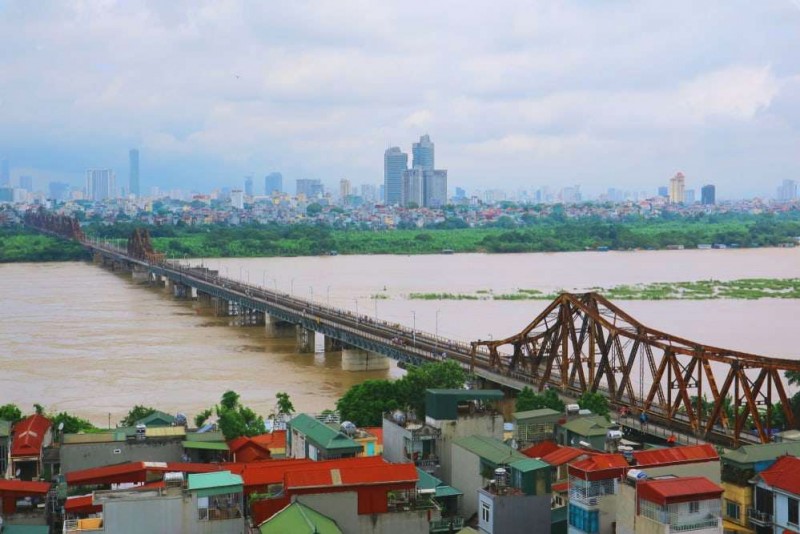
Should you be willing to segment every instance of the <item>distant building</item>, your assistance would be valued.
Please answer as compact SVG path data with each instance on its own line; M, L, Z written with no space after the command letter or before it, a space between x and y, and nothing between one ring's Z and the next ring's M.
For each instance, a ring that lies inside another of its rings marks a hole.
M9 162L7 159L3 159L0 163L0 186L6 186L10 185L10 171Z
M231 191L230 199L231 201L231 206L237 209L242 210L244 207L244 193L241 189L236 189Z
M466 193L464 189L456 186L455 191L455 198L458 200L462 200L466 198Z
M658 188L658 196L663 197L669 197L669 190L667 186L661 186L659 187Z
M138 149L131 149L129 152L129 193L135 197L140 197L139 157L139 153Z
M401 204L402 200L403 172L407 170L408 166L408 154L402 152L399 147L390 147L385 151L384 158L384 200L387 205Z
M702 187L701 192L701 203L704 205L715 205L715 185L709 184Z
M89 169L86 175L86 190L88 199L98 201L115 198L116 192L115 173L110 169Z
M20 188L30 193L33 192L33 178L28 175L24 175L19 177Z
M412 152L413 158L412 169L432 170L435 168L434 163L434 143L431 142L429 135L420 136L420 141L412 144Z
M400 205L405 206L412 205L416 207L422 207L424 204L424 172L422 169L414 168L403 171L402 178L402 195Z
M350 180L346 179L340 179L340 197L344 202L347 197L352 196L352 191L351 184Z
M684 203L688 205L694 204L695 202L695 190L693 189L687 189L684 193Z
M786 179L788 180L783 180L782 184L778 187L777 194L777 200L782 201L791 201L797 198L798 187L796 182L794 180L790 180Z
M444 206L447 202L447 170L423 170L424 195L423 202L425 207L429 207L438 208Z
M265 195L269 196L275 193L283 193L283 180L281 172L272 172L266 176L264 180L265 186Z
M244 190L244 194L248 197L252 197L253 195L253 180L252 176L246 176L245 179Z
M673 204L680 204L684 202L685 176L679 171L674 177L670 179L669 188L669 202Z
M367 184L363 184L360 188L361 195L362 199L366 202L376 202L380 198L377 189L375 185Z
M298 179L296 182L296 196L304 196L308 199L314 199L322 197L324 194L324 188L320 180L316 179Z

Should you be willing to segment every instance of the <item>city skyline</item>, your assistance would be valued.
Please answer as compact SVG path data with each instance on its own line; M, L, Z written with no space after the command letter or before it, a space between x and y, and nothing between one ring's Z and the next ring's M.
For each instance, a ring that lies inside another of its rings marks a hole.
M341 4L315 9L299 5L273 7L238 3L176 4L57 3L34 10L22 1L0 3L0 28L7 44L0 52L7 76L0 92L0 159L10 159L14 175L77 184L87 168L115 168L124 178L130 146L142 150L141 186L206 190L219 185L240 186L241 175L260 176L279 168L288 181L317 178L331 188L345 177L355 184L381 182L380 154L388 146L430 132L454 183L472 190L490 183L506 190L580 183L584 192L597 195L610 185L623 189L655 188L679 169L699 183L715 183L730 198L774 196L775 184L800 178L800 56L800 10L794 2L775 0L754 5L719 2L588 6L570 1L553 6L501 5L488 9L454 10L448 4L426 5L421 21L413 4L398 6ZM414 26L419 39L385 29ZM768 32L771 38L753 41L743 37ZM221 38L230 44L223 49L212 44ZM29 109L49 109L33 118ZM100 46L111 38L115 47Z

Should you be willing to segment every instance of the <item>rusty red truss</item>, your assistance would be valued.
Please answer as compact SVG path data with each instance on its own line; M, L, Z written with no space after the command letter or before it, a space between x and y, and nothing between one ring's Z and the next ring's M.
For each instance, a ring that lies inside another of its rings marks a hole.
M780 402L784 418L789 427L794 427L794 417L782 378L785 371L800 371L800 361L762 356L704 345L647 327L597 293L572 294L563 293L519 333L504 339L472 342L472 365L527 381L540 390L550 385L575 396L587 391L605 394L613 406L630 408L635 413L646 413L655 421L672 422L699 436L738 444L749 418L761 442L769 441L774 413L773 402Z

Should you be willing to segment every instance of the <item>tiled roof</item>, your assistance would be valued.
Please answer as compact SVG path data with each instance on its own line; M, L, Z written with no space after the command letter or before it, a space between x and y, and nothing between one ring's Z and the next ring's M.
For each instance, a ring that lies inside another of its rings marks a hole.
M704 477L679 477L656 480L646 480L638 482L637 491L639 498L663 505L682 502L719 498L723 492L722 488Z
M10 453L12 457L33 456L38 456L41 451L44 438L51 425L51 421L42 415L34 414L23 419L15 424L13 428L13 440Z
M795 495L800 495L800 458L787 455L779 457L775 463L767 469L763 471L758 475L764 482L773 487Z
M719 460L719 456L714 446L707 444L701 445L685 446L637 451L633 451L633 456L637 463L637 468L664 466L704 461Z
M454 440L453 443L461 447L494 464L507 464L516 460L528 458L527 456L512 448L499 440L489 437L481 436L469 436Z

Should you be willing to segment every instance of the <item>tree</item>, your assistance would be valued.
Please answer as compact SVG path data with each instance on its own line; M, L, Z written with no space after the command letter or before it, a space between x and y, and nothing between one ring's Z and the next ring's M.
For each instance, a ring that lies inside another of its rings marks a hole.
M235 392L231 390L227 390L223 395L220 403L221 407L227 410L235 409L239 402L240 396Z
M120 422L120 426L127 427L135 426L136 422L156 412L156 409L151 407L147 407L143 405L135 405Z
M600 393L586 391L581 396L577 401L577 402L581 409L587 409L598 415L608 416L610 412L610 409L608 401L606 397Z
M229 390L224 393L221 399L220 404L216 406L216 413L218 417L218 425L226 440L231 440L241 436L253 436L261 434L265 431L264 419L251 409L243 405L239 401L240 397L236 392Z
M68 433L73 433L90 432L96 430L96 428L92 423L87 420L63 411L56 414L50 414L49 417L54 428L58 429L63 422L63 427L59 433L59 440L61 434Z
M198 428L202 427L208 419L213 413L212 409L208 409L204 410L196 415L194 419L195 426Z
M563 412L565 408L564 402L560 399L558 395L554 390L548 389L542 394L537 394L527 386L519 394L516 401L516 411L523 411L549 408L559 412Z
M10 422L15 423L22 419L22 415L21 411L18 406L9 403L0 407L0 420L5 420Z
M348 389L344 396L337 401L337 407L343 420L351 421L358 426L380 426L382 421L382 415L386 412L400 408L400 404L397 398L398 392L397 383L386 380L367 380L359 384L355 385Z
M284 392L276 392L277 408L277 413L282 414L290 415L296 411L291 401L288 393Z
M34 408L35 414L40 415L44 415L45 411L45 410L44 406L38 403L33 404Z
M533 410L538 408L537 403L537 399L538 395L529 387L525 386L518 396L515 403L515 410L518 412Z
M452 389L463 388L467 377L462 367L456 362L452 360L447 361L426 363L418 367L414 366L409 367L405 376L397 382L398 396L401 406L406 406L416 413L418 418L425 419L425 406L426 390L435 388Z
M310 217L314 217L318 215L322 212L322 207L320 204L316 203L312 203L307 206L306 211L307 215Z

